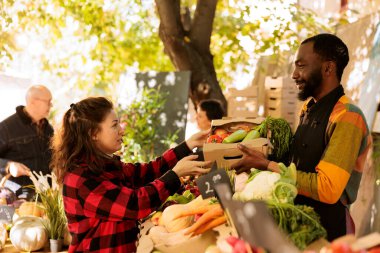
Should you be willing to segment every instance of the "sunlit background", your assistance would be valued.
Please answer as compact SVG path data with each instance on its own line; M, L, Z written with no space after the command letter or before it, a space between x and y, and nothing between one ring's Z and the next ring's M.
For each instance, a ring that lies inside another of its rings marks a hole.
M78 89L78 83L85 82L97 82L97 77L91 74L100 68L108 68L102 62L91 60L91 54L94 48L99 47L98 37L94 36L86 39L81 38L81 28L77 21L71 16L67 16L64 20L60 30L62 37L55 46L46 42L55 31L51 29L28 29L14 36L14 43L18 51L12 52L13 59L1 60L2 70L0 76L0 96L1 102L0 121L14 112L17 105L24 104L25 91L30 84L44 84L52 90L53 96L53 121L57 122L70 103L77 101L89 94L87 89ZM227 96L230 88L242 89L250 85L257 70L259 57L273 55L271 48L259 55L255 51L256 45L260 45L265 38L270 38L279 26L279 19L271 17L282 17L282 22L290 22L292 18L288 12L284 12L284 6L297 2L301 6L310 9L316 13L316 18L322 22L331 19L345 18L346 22L353 24L348 32L342 28L332 28L348 45L351 51L351 61L343 79L347 92L356 102L360 103L361 86L363 85L369 66L369 57L371 50L376 26L379 22L379 0L352 0L342 7L343 0L324 0L318 1L301 0L297 1L275 1L278 8L273 8L273 1L259 1L257 8L249 14L242 17L243 22L253 22L257 19L260 24L258 37L247 36L242 32L237 32L236 38L243 50L250 56L231 69L228 64L236 58L233 51L224 53L221 57L225 64L225 68L217 71L229 74L228 78L220 75L220 81ZM123 68L116 84L105 91L100 90L90 93L107 95L122 104L127 104L134 99L136 92L135 74L141 71L141 63L136 61ZM128 9L123 8L122 4L104 0L103 11L117 11L128 18L125 29L131 28L133 23L138 22L147 17L140 14L154 7L154 1L141 1L141 6L131 2ZM9 13L16 13L22 10L28 11L28 1L16 1ZM145 30L141 27L143 33L147 35L157 33L159 21L157 17L152 15L148 17L153 25L153 30ZM195 131L193 106L189 104L190 108L189 121L187 127L187 135ZM63 10L52 4L47 4L47 13L53 17L62 15ZM231 1L227 2L231 8L244 8L250 5L248 1ZM214 54L219 54L219 49L227 45L216 39L211 42ZM46 68L44 59L49 59L49 64L54 65L54 72ZM291 49L288 44L279 44L279 48L284 51ZM13 26L18 26L18 15L12 16ZM163 69L148 69L152 71L167 71L168 66ZM136 50L143 47L136 43ZM356 28L357 35L361 32L359 37L354 37ZM289 41L291 45L300 41ZM230 13L221 13L227 17ZM133 58L132 54L124 57ZM213 38L218 38L216 33ZM63 64L60 70L59 65Z

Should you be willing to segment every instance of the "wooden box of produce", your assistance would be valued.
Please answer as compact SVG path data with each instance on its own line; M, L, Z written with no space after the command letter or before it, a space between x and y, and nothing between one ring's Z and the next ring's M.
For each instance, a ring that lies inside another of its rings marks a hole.
M266 155L268 155L270 145L270 141L266 138L260 138L258 133L253 130L256 127L265 119L263 118L243 119L235 118L237 119L221 120L212 120L212 130L207 142L203 147L204 159L210 161L216 161L218 168L230 168L232 164L238 161L242 158L242 152L237 147L238 142L242 142L247 146L255 149Z

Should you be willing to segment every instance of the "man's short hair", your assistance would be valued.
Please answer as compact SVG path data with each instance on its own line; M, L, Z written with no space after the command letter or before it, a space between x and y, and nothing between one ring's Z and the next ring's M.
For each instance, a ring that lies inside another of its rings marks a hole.
M225 112L224 111L222 104L218 100L214 99L205 99L207 100L202 100L199 104L200 109L206 112L207 117L210 121L216 119L221 119L224 115Z
M334 61L336 64L336 74L339 81L340 81L343 73L344 68L346 67L349 61L349 54L348 49L344 42L339 38L335 35L326 33L322 33L306 39L300 44L304 44L309 42L313 42L313 51L320 56L323 60L330 61Z

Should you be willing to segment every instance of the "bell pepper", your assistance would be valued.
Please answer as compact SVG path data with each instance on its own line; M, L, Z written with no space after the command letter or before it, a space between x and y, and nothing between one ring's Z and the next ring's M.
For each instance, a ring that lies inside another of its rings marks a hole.
M222 143L223 140L221 136L214 134L215 135L211 135L208 137L206 142L209 143Z

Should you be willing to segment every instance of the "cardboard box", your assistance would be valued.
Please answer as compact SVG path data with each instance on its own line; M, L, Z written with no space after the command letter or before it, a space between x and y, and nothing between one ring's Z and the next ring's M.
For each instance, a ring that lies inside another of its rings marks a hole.
M228 144L222 143L206 143L203 147L204 160L216 161L218 168L230 168L232 164L233 164L241 159L243 154L237 147L237 143L232 143ZM248 126L246 127L252 128L260 124L265 118L256 118L248 119L240 118L231 119L215 120L212 121L212 133L213 135L216 128L222 128L230 132L234 131L241 125ZM261 152L266 156L270 153L271 149L270 147L271 145L269 140L265 138L257 138L259 139L250 140L244 143L247 146L255 149Z
M241 159L243 155L241 151L237 147L237 143L226 144L222 143L206 143L203 148L204 159L208 161L216 161L218 168L229 168L235 163ZM267 138L259 138L258 139L250 140L243 144L247 146L261 152L266 156L267 156L269 152L270 142Z

